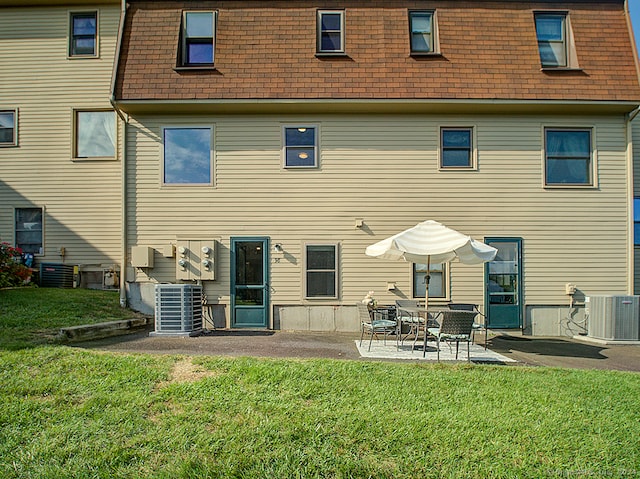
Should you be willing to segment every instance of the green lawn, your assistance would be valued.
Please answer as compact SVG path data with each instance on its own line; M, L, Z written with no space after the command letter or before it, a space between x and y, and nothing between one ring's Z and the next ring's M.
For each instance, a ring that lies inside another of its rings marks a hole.
M640 477L640 375L634 373L495 366L419 364L325 360L275 360L104 353L42 343L38 340L31 348L0 348L0 478L441 478ZM2 334L21 329L4 327L6 291L0 291Z
M80 289L30 288L0 290L0 349L19 349L36 345L49 343L61 327L140 317L138 313L120 307L118 292Z

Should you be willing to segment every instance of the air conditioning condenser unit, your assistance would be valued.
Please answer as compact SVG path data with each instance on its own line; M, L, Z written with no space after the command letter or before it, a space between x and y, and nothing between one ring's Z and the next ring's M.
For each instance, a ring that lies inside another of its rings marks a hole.
M606 295L604 296L591 296L586 298L585 304L588 315L588 327L587 336L598 340L612 340L635 341L640 340L640 296L628 296Z
M163 335L186 336L202 329L202 286L187 284L157 284L155 288L155 331L150 335Z

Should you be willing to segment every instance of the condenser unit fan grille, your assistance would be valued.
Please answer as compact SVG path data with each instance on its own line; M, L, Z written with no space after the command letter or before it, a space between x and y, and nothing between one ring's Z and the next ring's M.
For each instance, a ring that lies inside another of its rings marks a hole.
M160 284L155 287L155 334L180 335L185 335L202 329L202 287L197 285L167 284Z

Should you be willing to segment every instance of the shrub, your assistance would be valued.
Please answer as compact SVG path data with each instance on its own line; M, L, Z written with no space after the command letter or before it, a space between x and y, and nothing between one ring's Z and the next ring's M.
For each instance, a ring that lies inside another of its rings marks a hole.
M29 283L31 279L31 270L22 263L23 258L21 249L13 247L4 241L0 246L0 287L8 287L25 285Z

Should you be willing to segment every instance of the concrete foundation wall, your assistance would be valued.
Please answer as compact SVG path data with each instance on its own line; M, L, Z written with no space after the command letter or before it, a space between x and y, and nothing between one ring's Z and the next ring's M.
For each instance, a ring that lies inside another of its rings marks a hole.
M533 336L566 336L570 337L587 333L586 327L584 309L584 305L578 305L571 308L567 305L527 305L525 309L525 316L524 333Z

